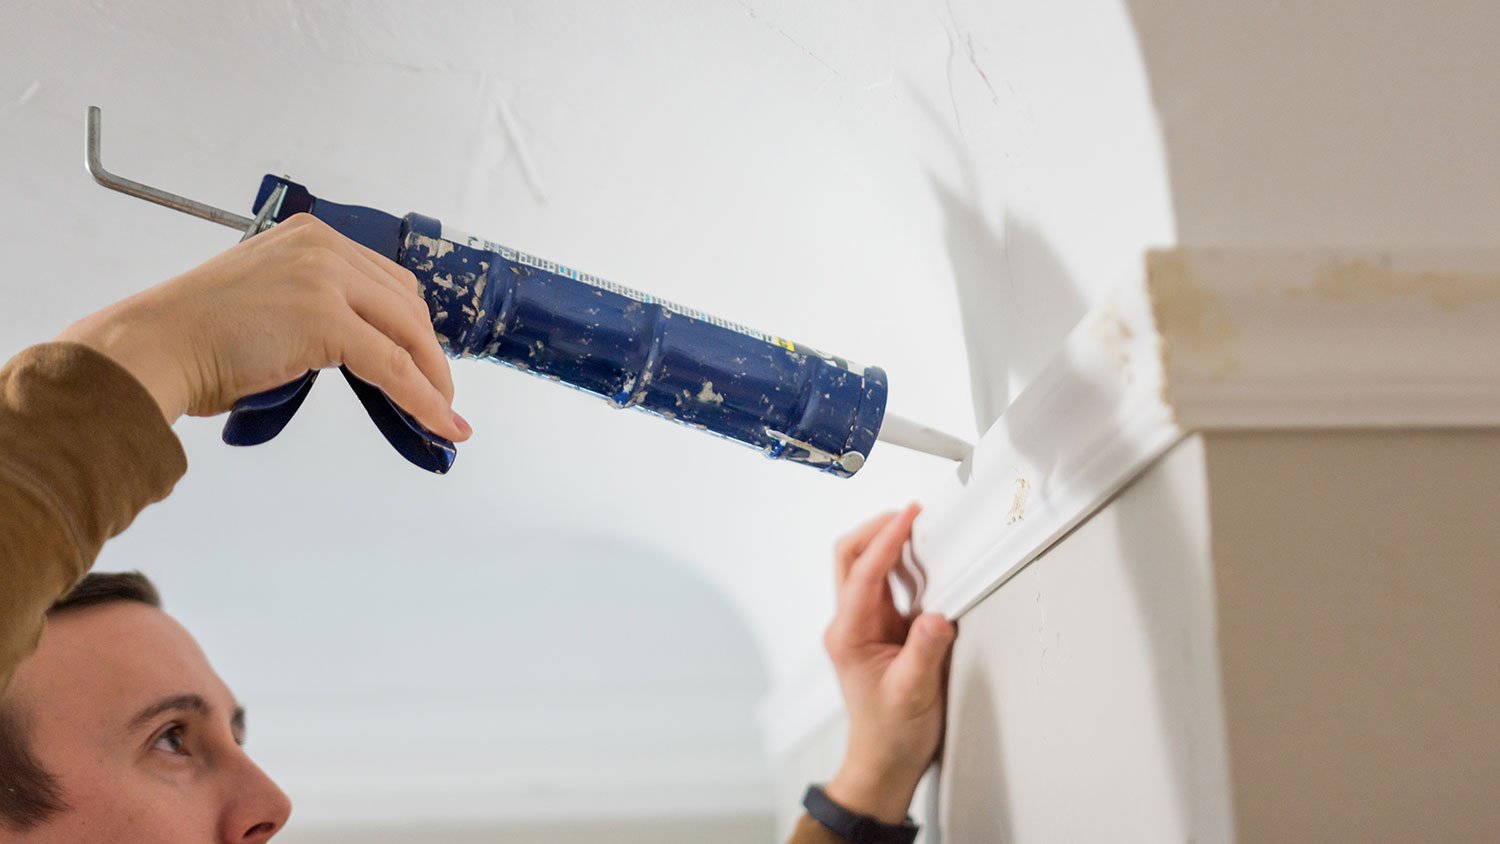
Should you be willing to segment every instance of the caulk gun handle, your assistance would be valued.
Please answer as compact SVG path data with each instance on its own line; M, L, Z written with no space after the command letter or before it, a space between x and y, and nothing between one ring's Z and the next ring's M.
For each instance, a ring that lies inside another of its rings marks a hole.
M376 387L354 376L344 367L339 368L372 420L389 443L411 463L436 474L445 474L453 465L457 453L453 443L427 430ZM317 371L309 371L300 378L283 386L241 399L230 412L222 434L223 441L229 445L248 446L261 444L277 436L285 427L304 401L317 377Z
M264 208L274 192L281 196L273 218L279 223L294 213L307 212L327 223L347 237L395 261L403 220L371 208L335 204L313 197L304 186L270 174L263 179L253 207ZM419 467L441 475L450 470L456 457L455 444L429 431L374 386L355 377L344 366L339 368L381 434L405 459ZM240 399L231 411L221 437L230 445L258 445L278 436L301 406L316 379L317 371L311 371L284 386Z

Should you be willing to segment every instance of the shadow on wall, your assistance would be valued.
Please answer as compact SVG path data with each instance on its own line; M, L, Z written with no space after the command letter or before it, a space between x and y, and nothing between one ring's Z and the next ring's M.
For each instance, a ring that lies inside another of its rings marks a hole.
M965 338L977 431L982 435L1054 353L1088 308L1065 265L1039 229L1006 210L998 233L984 213L984 183L963 140L945 116L918 89L907 87L908 99L944 139L960 174L959 184L951 185L929 170L928 177L944 217L944 236L955 285Z
M1045 364L1086 311L1086 305L1060 258L1036 228L1007 212L1001 233L995 232L977 206L978 185L971 171L967 196L930 173L929 178L944 216L945 242L953 274L964 331L977 429L981 434L991 426L1021 389Z
M1039 232L1027 223L1007 214L1002 234L994 233L976 210L934 177L933 186L945 215L945 236L960 307L970 370L976 425L983 434L1058 348L1087 309L1064 265Z
M1088 309L1079 288L1054 249L1038 229L1007 213L1001 233L996 235L973 205L934 176L929 176L945 216L945 235L959 301L969 363L976 422L981 435L996 421L1016 395L1050 360ZM1037 478L1051 478L1058 458L1057 443L1047 436L1033 441L1011 440Z
M444 817L507 825L588 819L602 823L657 816L701 818L698 828L768 828L768 769L756 715L769 683L762 652L738 606L699 569L628 536L584 533L563 525L515 529L475 502L456 509L432 501L430 509L407 514L404 525L480 525L491 545L476 547L467 530L325 530L325 536L287 548L281 531L263 531L240 542L258 565L205 567L188 544L164 554L153 567L178 614L257 712L257 758L298 801L296 829L396 826ZM296 534L314 538L323 511L310 506ZM690 840L661 834L614 840ZM267 606L277 607L277 624L266 624Z
M1199 667L1215 665L1218 641L1195 636L1195 621L1212 630L1213 621L1184 617L1185 608L1198 608L1211 615L1214 598L1210 561L1193 564L1207 548L1197 548L1201 536L1188 525L1207 519L1207 512L1189 512L1180 495L1155 495L1148 498L1125 495L1116 500L1120 516L1115 520L1121 568L1127 575L1153 664L1148 667L1155 682L1159 734L1165 738L1176 813L1185 828L1212 837L1215 819L1227 818L1230 813L1223 772L1203 769L1224 756L1213 744L1221 738L1210 726L1219 716L1198 710L1194 702L1216 707L1218 699L1217 673L1204 677Z
M973 779L984 784L993 796L993 803L974 811L952 812L942 830L943 839L959 844L966 842L988 842L1003 844L1016 838L1011 822L1010 791L1004 769L1002 734L999 723L1000 713L991 689L994 684L989 675L989 665L966 674L963 686L949 689L948 720L950 724L963 724L964 741L949 744L944 751L943 766L945 770L963 771Z

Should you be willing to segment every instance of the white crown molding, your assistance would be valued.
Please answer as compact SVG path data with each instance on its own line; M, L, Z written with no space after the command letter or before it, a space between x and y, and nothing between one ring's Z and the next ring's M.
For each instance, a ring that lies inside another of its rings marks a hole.
M956 475L927 495L900 578L924 609L958 617L1087 517L1189 432L1205 430L1500 426L1500 249L1359 251L1307 249L1168 250L1148 253L1145 276L1118 288L1085 315L1058 353L997 420ZM762 711L772 757L782 757L838 714L838 696L824 693L814 703L807 690L837 687L802 677L798 691L775 690Z

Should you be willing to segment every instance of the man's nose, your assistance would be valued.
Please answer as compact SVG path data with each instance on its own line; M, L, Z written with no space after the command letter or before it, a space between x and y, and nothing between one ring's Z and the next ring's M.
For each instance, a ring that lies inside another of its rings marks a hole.
M284 827L291 813L291 802L287 795L253 762L241 750L231 764L231 776L227 778L228 791L221 821L220 840L226 844L261 844L269 840Z

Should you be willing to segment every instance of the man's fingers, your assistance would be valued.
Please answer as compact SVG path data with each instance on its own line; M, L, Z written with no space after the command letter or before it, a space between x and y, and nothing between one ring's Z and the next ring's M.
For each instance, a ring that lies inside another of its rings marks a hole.
M425 306L409 296L368 279L361 278L355 280L346 294L350 305L358 315L407 350L422 373L440 393L448 404L452 404L453 386L449 364L426 318Z
M835 546L836 588L843 585L854 562L883 525L900 513L893 511L888 511L871 518L838 540Z
M341 331L344 339L340 359L353 374L379 388L393 401L430 430L455 441L466 440L470 432L460 425L448 401L419 368L409 351L395 342L386 334L351 310Z
M307 213L299 213L290 217L271 232L272 236L305 237L320 245L334 249L352 259L359 258L354 263L369 262L399 288L420 296L420 292L415 277L408 271L385 256L349 238L323 221ZM251 239L256 241L269 240L269 237Z
M341 234L323 222L303 213L292 217L275 231L286 229L289 236L301 237L332 253L355 272L346 282L346 297L361 316L389 335L410 352L418 365L451 405L454 392L452 380L446 358L433 332L430 313L413 274L379 253ZM386 290L399 302L393 306L390 297L381 297L375 290Z
M415 276L409 271L377 252L353 240L348 240L350 247L380 267L403 289L408 291L420 298L420 288Z
M840 606L847 602L861 613L873 611L878 603L881 585L900 558L900 549L910 534L912 522L920 511L919 506L913 503L881 526L852 565L846 580L838 594Z
M421 369L451 404L454 392L451 375L446 357L437 341L426 302L415 291L416 283L405 270L353 241L344 240L343 256L363 278L353 283L348 296L358 312L410 351ZM383 303L380 322L375 321L365 310ZM405 274L409 280L403 280L399 274ZM388 295L380 296L378 291L385 291Z
M929 613L921 616L913 622L905 643L887 670L884 684L899 705L920 709L940 696L942 690L944 663L956 635L956 627L939 614Z

